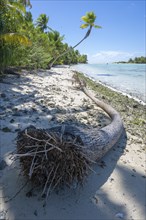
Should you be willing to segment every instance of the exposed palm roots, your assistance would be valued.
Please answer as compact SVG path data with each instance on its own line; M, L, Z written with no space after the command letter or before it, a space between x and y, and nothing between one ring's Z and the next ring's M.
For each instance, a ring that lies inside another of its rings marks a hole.
M17 142L17 152L16 156L19 158L22 172L24 176L28 178L34 186L42 186L42 195L47 196L52 190L64 187L65 186L70 186L75 183L82 185L84 180L88 173L90 166L90 162L87 157L84 150L85 148L79 139L73 135L69 134L65 134L63 126L60 133L51 132L41 129L37 129L31 126L23 131L19 132Z

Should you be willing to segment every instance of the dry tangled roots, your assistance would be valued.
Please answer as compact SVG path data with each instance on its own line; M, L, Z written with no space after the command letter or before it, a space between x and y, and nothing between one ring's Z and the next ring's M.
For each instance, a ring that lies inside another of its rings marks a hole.
M88 173L89 163L90 163L86 155L83 150L83 147L79 139L73 135L65 134L63 127L61 133L50 132L30 126L30 127L22 131L18 134L17 145L17 157L19 158L23 174L32 182L33 186L42 186L42 195L48 196L51 190L57 189L64 186L71 186L75 182L82 185L84 180Z

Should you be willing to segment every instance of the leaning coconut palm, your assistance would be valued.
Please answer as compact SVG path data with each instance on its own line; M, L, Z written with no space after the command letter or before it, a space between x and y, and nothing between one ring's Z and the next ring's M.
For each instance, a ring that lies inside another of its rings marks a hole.
M86 15L81 17L81 20L85 22L85 23L80 26L83 29L89 27L83 39L76 44L75 46L71 47L73 49L83 42L87 37L89 37L90 34L93 27L97 28L101 28L101 26L97 25L94 24L94 23L96 19L96 14L95 16L94 12L87 12ZM70 47L68 50L59 55L50 63L49 68L51 68L56 61L61 57L70 51Z

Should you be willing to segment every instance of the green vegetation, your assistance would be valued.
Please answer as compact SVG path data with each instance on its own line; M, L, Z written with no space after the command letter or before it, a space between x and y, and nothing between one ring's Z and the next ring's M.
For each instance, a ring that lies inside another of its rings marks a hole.
M140 56L142 57L135 57L134 59L130 58L127 62L125 61L121 61L115 63L130 63L141 64L145 64L146 62L146 57Z
M130 60L126 63L146 63L146 57L140 56L142 57L136 57L133 59L128 59Z
M59 32L55 30L48 26L49 18L46 14L42 14L38 17L36 21L33 21L31 12L26 11L26 7L31 7L30 1L26 0L1 0L0 3L0 73L3 73L7 67L14 67L33 68L31 69L40 68L47 68L57 64L68 64L87 63L87 55L81 55L79 51L74 49L76 47L84 40L90 35L92 27L99 28L101 27L94 24L96 17L92 11L83 16L82 20L86 23L81 25L81 29L82 28L90 27L89 28L84 38L77 44L73 47L69 46L68 44L63 42L65 36L61 36Z

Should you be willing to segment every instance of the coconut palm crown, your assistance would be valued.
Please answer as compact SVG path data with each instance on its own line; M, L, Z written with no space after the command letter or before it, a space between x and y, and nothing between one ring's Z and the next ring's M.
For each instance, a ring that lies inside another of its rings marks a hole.
M82 19L85 23L86 24L82 24L80 27L83 29L89 26L91 26L96 28L100 28L102 27L94 24L94 23L96 19L96 14L95 16L94 12L87 12L86 15L81 17L81 21Z
M97 28L101 28L101 26L97 25L94 24L94 23L96 19L96 14L95 16L94 12L87 12L86 15L81 17L81 20L85 22L85 23L80 26L80 28L84 29L88 27L89 27L89 28L84 38L85 39L90 35L92 28L93 27Z

